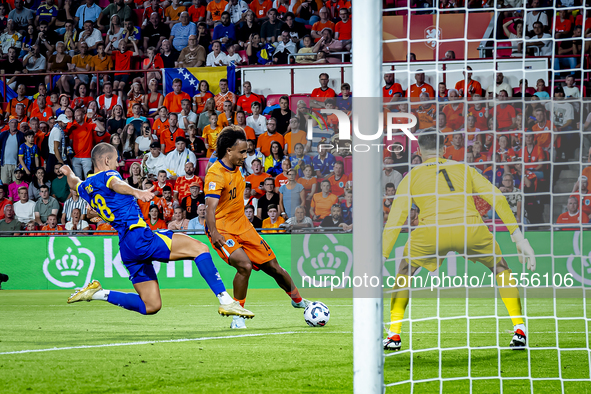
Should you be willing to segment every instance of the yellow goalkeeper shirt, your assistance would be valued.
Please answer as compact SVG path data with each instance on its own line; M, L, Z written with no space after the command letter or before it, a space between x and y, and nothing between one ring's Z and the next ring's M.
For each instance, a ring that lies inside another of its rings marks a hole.
M403 179L399 185L383 234L383 256L389 257L402 227L407 217L412 202L420 209L419 225L434 225L444 220L446 224L459 223L464 223L467 217L481 217L475 206L473 196L478 195L494 207L497 213L512 234L518 227L514 216L509 205L500 190L492 184L472 167L455 161L438 158L432 158L411 170Z

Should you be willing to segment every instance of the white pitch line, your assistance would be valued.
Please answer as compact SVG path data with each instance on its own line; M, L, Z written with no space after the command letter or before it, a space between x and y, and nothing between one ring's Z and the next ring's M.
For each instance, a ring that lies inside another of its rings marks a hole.
M307 334L312 332L287 331L289 332L267 333L234 335L214 337L187 338L155 341L143 341L135 342L117 343L94 345L84 345L68 347L58 347L42 349L34 349L5 352L0 352L0 355L22 354L55 351L61 350L84 349L108 347L128 346L141 345L160 343L173 343L197 341L201 341L221 339L235 338L256 337L276 335L301 334ZM350 332L324 331L319 330L318 332L326 334L335 334L352 333Z

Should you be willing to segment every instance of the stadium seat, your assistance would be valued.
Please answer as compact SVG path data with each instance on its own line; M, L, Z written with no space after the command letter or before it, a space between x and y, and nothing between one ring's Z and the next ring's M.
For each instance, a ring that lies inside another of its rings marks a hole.
M248 60L248 56L246 52L246 50L242 50L237 52L241 57L242 59L242 63L243 65L247 65L249 64Z
M308 94L295 94L290 96L290 110L295 113L297 113L297 103L300 99L301 100L305 101L307 106L309 106L310 99L310 95Z
M497 57L511 57L512 51L512 49L501 49L501 47L510 47L512 46L511 42L505 42L499 41L501 42L497 42L497 48L496 53Z
M347 156L344 158L345 172L347 174L351 174L352 172L352 156Z
M396 8L408 7L408 0L397 0L396 3ZM409 11L405 10L396 11L397 15L407 15Z
M155 118L150 117L149 119L148 117L149 124L150 122L150 126L152 129L155 120L153 119Z
M136 26L141 26L143 22L143 18L144 10L143 8L141 9L134 9L134 11L136 15Z
M207 165L209 161L209 159L207 158L198 158L198 175L201 176L205 176Z

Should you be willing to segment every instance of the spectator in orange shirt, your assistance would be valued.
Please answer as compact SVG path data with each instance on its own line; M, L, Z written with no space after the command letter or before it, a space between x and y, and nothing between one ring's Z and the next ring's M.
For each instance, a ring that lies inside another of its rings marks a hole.
M573 197L569 197L567 207L567 211L559 215L557 219L556 224L560 226L559 229L566 231L576 231L581 229L580 227L570 228L566 228L562 225L569 224L585 224L589 223L589 217L580 212L577 198Z
M228 80L225 78L222 79L220 79L219 84L220 93L216 94L214 97L216 108L219 112L223 111L223 103L226 101L231 101L234 106L237 101L236 95L228 89Z
M52 108L46 105L46 95L39 95L36 101L37 101L38 106L34 106L32 111L30 117L37 117L41 121L47 121L53 116L53 112Z
M384 75L385 86L383 88L383 98L390 98L390 100L384 100L385 102L390 101L388 102L397 101L404 94L403 90L400 84L395 82L395 73L388 73Z
M465 151L464 144L463 135L460 133L455 133L452 140L452 145L445 150L444 157L449 160L453 160L461 162L465 161L464 160Z
M249 7L253 12L256 18L260 21L264 21L268 19L267 14L269 10L273 8L273 2L270 0L254 0L250 3Z
M507 91L502 90L497 94L497 99L499 102L495 108L491 108L490 112L490 116L495 117L497 122L497 131L516 130L517 126L515 125L516 113L514 107L506 102L509 98Z
M162 216L158 205L151 205L149 211L149 217L147 221L148 226L152 230L166 230L167 226L165 222L161 218Z
M418 69L415 75L415 79L416 83L410 86L407 91L407 97L411 97L411 101L419 101L420 94L423 92L427 92L432 100L436 97L435 92L432 86L425 82L425 75L422 69Z
M217 145L217 139L222 130L222 127L218 125L218 115L215 113L210 113L209 118L210 124L203 128L202 136L206 145L207 151L206 157L210 158L216 149Z
M341 40L352 40L352 24L348 8L341 8L339 11L339 16L341 21L337 22L335 26L335 39L340 41Z
M536 119L536 123L532 127L532 132L536 132L535 137L537 145L546 150L549 150L552 140L552 133L551 135L552 126L551 121L547 119L546 115L546 111L544 107L537 107L534 112ZM547 131L547 133L538 133L541 131Z
M462 79L456 83L455 88L458 92L460 97L471 97L475 94L482 96L482 88L479 82L472 79L473 72L467 72L467 80ZM467 66L467 70L472 71L472 68L469 66ZM463 72L464 77L466 77L466 72ZM464 87L467 82L467 88Z
M257 102L261 103L261 98L256 94L252 93L252 87L250 81L245 81L243 84L243 95L238 98L236 103L237 109L245 112L251 114L252 112L251 106L253 102Z
M173 196L172 187L168 185L162 188L162 197L159 201L159 206L162 212L163 218L165 222L169 223L173 218L174 210L181 205L177 201L173 200Z
M164 101L163 106L167 108L169 112L179 113L182 109L182 100L187 99L192 102L190 95L182 91L182 80L176 77L173 81L173 92L168 93L165 97Z
M321 192L317 193L312 197L310 209L311 218L315 221L319 221L323 219L331 213L331 208L333 205L338 203L338 198L335 194L331 193L331 183L326 179L321 182Z
M311 94L310 102L309 104L310 108L324 108L326 98L336 97L336 93L332 88L328 87L329 79L329 75L326 73L321 73L319 76L320 87L313 90Z
M177 113L171 112L168 119L169 127L164 129L161 133L160 136L161 149L164 154L168 154L176 148L176 138L185 136L185 132L178 127L178 117Z
M307 133L300 128L300 123L298 117L291 117L287 132L284 136L285 145L284 148L285 153L290 155L295 152L295 147L298 143L303 145L305 153L309 152L312 145L312 141L307 141Z
M232 102L228 100L226 100L223 105L223 112L218 116L218 120L217 124L218 126L223 128L229 125L233 125L234 123L234 115Z
M285 221L282 217L278 215L278 210L277 205L273 204L269 204L267 208L267 213L268 217L263 220L262 228L279 228ZM272 233L285 232L285 230L269 230L260 232L264 233ZM258 0L253 0L256 1Z
M522 149L523 154L522 155L525 163L534 163L546 160L546 155L542 148L535 144L535 137L532 133L528 133L525 137L525 146L523 150ZM524 170L528 170L534 172L539 179L545 178L541 172L545 166L542 164L537 165L526 165Z
M193 183L197 183L200 189L203 189L203 181L199 177L195 175L195 165L189 161L184 166L185 171L185 175L177 178L174 187L174 199L180 203L184 198L191 194L190 187Z
M320 21L314 23L311 30L311 35L313 39L314 37L314 42L318 42L322 36L322 31L326 28L330 28L333 32L335 29L335 24L329 20L329 11L324 7L319 10Z
M252 174L246 177L246 181L250 183L252 187L252 195L259 199L265 192L261 186L269 175L264 172L263 164L260 159L256 158L251 162L251 165L253 172Z
M160 170L158 173L157 178L157 182L153 183L154 188L153 193L157 196L163 196L163 191L166 186L168 186L172 189L172 184L168 179L168 173L164 170Z
M284 137L276 131L276 119L272 117L267 121L267 132L263 133L258 137L257 146L261 153L266 157L271 154L271 145L272 141L277 141L281 146L283 148L285 144Z
M464 121L465 117L464 104L456 100L460 100L460 97L456 89L449 89L448 93L449 103L443 107L442 111L446 116L447 126L451 128L452 130L457 131L464 127Z
M574 185L571 197L577 198L578 203L578 207L580 205L583 215L586 215L591 220L591 195L588 188L588 178L585 176L581 176L578 181ZM579 199L581 201L579 204Z
M155 134L159 138L164 130L169 128L169 119L167 107L163 106L158 109L158 115L155 119L152 125L152 129Z
M331 192L339 197L344 196L345 188L350 179L349 176L344 173L344 163L338 160L334 165L333 169L334 173L328 179L331 185Z
M51 215L48 215L46 225L42 227L41 231L47 232L42 235L49 236L60 235L64 235L64 233L60 233L59 231L64 231L65 229L62 225L58 225L57 215L53 214L49 214Z
M256 140L256 137L254 129L246 124L246 115L244 111L240 110L235 112L235 117L236 125L240 127L244 130L246 137L247 140Z
M209 2L206 9L207 9L206 22L211 28L220 23L221 15L224 11L226 6L229 3L225 0L214 0Z

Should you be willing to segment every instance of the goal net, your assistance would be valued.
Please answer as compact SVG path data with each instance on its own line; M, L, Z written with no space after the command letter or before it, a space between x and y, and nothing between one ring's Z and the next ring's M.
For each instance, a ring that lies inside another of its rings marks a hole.
M386 392L560 392L588 389L591 378L588 291L591 281L591 186L591 106L588 102L591 14L584 2L503 0L499 1L425 0L383 0L383 42L384 106L386 112L412 113L417 119L414 135L437 133L444 136L444 158L464 162L502 191L521 230L536 254L537 266L533 272L521 264L497 203L488 201L491 192L463 193L466 206L474 206L501 249L490 249L490 262L502 256L512 274L501 289L496 272L479 263L470 249L457 253L441 253L455 228L438 219L429 245L437 245L435 255L423 256L443 261L437 270L419 266L409 287L386 292L384 302L385 338L393 323L400 323L401 351L384 351L383 375ZM418 144L399 134L384 142L402 147L394 153L384 152L384 219L400 195L397 191L402 177L426 160L418 154ZM384 267L384 288L389 290L409 257L403 246L422 222L422 209L407 198L409 216ZM436 202L435 216L447 209L442 187L466 191L471 178L467 170L459 186L445 174L438 176L430 196ZM509 347L518 318L524 319L528 346L519 352ZM522 314L510 316L502 293L505 288L518 288ZM391 318L389 297L401 295L409 299L402 321ZM464 214L466 228L475 223L467 208Z

